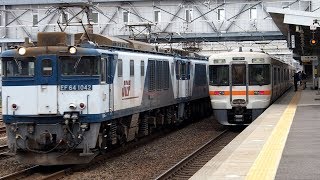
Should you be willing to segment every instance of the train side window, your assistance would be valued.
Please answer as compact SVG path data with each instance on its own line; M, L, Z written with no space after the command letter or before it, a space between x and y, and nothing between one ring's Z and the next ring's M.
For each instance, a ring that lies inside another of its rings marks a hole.
M51 76L52 74L52 61L49 59L44 59L42 62L42 75L45 76Z
M165 90L169 88L169 77L170 73L169 68L169 62L167 61L163 61L163 89L165 89Z
M134 76L134 60L130 60L130 76Z
M101 80L102 82L106 82L107 67L106 62L107 64L107 57L102 57L101 62Z
M176 61L176 79L181 79L181 61Z
M141 62L140 68L142 68L140 70L141 76L144 76L144 61L142 59Z
M195 64L195 73L194 77L195 85L199 86L203 86L207 85L206 67L206 65L204 64Z
M281 76L280 72L280 68L278 68L278 78L277 82L280 83L281 82L280 79L281 77L279 76Z
M273 71L274 75L273 79L274 81L274 85L278 84L277 83L277 75L276 77L277 74L276 69L275 67Z
M185 79L187 71L187 68L186 63L181 63L181 78L184 79Z
M118 62L118 77L122 77L123 70L123 66L122 59L119 59Z

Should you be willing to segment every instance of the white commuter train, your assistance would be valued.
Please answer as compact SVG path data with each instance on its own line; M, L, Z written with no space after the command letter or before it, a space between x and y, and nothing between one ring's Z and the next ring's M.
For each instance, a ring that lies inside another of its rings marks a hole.
M248 125L255 119L275 100L283 94L286 90L292 86L294 69L291 65L282 62L265 53L259 52L227 52L209 56L209 91L212 107L216 118L222 125Z
M2 85L2 106L3 120L7 128L8 143L11 153L16 154L23 162L46 165L87 163L97 154L115 145L121 144L149 134L155 129L173 126L189 119L195 114L199 117L207 115L211 110L208 91L208 59L204 57L187 56L187 52L173 53L162 52L152 45L140 42L86 33L87 39L83 40L83 33L72 36L62 32L48 33L38 33L37 46L28 44L24 47L4 51L1 55L3 74Z

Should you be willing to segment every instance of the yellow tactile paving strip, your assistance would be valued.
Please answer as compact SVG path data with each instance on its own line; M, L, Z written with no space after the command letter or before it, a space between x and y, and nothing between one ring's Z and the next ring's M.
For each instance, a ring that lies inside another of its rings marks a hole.
M268 179L274 179L276 174L277 170L282 154L291 125L294 117L301 94L299 90L293 98L284 112L269 138L254 163L251 167L248 173L246 178L247 180Z

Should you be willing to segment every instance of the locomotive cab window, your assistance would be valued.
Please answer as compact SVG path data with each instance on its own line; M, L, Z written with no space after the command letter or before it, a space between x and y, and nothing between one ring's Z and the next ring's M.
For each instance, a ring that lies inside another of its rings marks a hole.
M210 65L209 68L209 84L212 86L228 86L229 84L229 66L227 65Z
M60 57L60 67L62 75L68 76L79 75L87 76L100 75L100 62L98 57L84 56L80 57L64 56L62 57Z
M250 64L249 67L249 84L252 85L266 85L270 84L270 65L264 64Z
M6 77L33 77L34 75L34 67L35 65L34 60L35 62L34 58L17 58L19 59L11 58L2 58L2 65L3 75Z

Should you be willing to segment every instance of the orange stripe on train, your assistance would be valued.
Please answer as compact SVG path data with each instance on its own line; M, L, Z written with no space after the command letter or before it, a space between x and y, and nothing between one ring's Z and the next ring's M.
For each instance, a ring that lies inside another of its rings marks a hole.
M253 90L247 92L249 93L247 94L252 95L271 95L271 91L269 90L263 90L251 91ZM230 95L230 91L210 91L209 94L212 95L223 95L221 96L225 95L224 96ZM246 95L246 91L232 91L232 95Z

